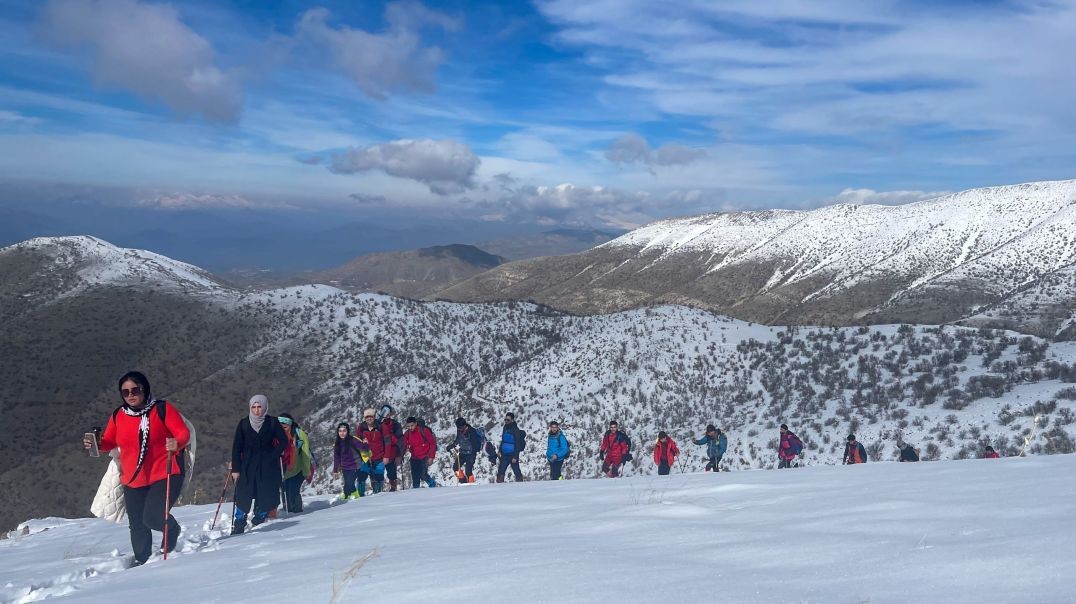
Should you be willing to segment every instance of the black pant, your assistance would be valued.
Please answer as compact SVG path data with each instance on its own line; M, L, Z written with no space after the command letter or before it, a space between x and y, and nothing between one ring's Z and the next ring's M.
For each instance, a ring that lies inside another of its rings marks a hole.
M284 480L284 489L285 501L288 513L299 513L303 511L303 503L301 493L301 486L304 479L302 472Z
M428 475L428 461L425 459L420 459L410 458L410 466L412 482L412 488L420 488L421 482L425 482L430 487L434 486L434 480Z
M396 481L398 478L397 462L397 458L390 458L389 462L385 464L385 472L387 476L390 481Z
M524 480L523 479L522 473L519 465L518 458L510 455L502 455L499 460L497 474L497 482L504 482L506 472L509 466L511 466L516 482Z
M164 523L166 481L162 479L147 486L136 488L124 486L124 501L128 516L131 542L136 562L140 564L145 562L150 556L152 548L152 530L164 532ZM167 550L172 552L177 542L181 527L170 513L168 519L168 539ZM171 475L170 480L170 496L169 509L178 500L183 486L184 475Z
M607 459L603 461L602 468L602 472L613 477L616 477L620 475L620 469L623 463L619 462L613 463L611 460Z
M457 459L453 463L453 469L458 472L462 467L464 471L464 478L459 481L462 483L469 482L469 478L473 477L474 471L473 473L477 453L469 453L467 454L461 453Z
M717 457L715 458L710 458L705 468L705 471L711 471L716 472L720 471L719 469L719 465L721 461L721 457Z
M781 459L779 463L778 468L779 469L791 468L792 466L791 467L792 460L785 459Z
M667 462L663 461L659 463L658 470L658 475L669 475L671 468Z
M365 478L360 470L354 470L342 469L343 489L344 498L350 497L356 490L356 481L360 481L359 486L360 497L363 493L364 482Z
M562 473L562 468L564 461L563 459L558 459L555 461L550 461L550 480L557 480L561 479Z

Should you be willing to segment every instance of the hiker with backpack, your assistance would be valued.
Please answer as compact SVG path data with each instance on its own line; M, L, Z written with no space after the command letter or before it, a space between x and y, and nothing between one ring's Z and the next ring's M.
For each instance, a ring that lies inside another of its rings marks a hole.
M389 492L398 490L398 466L402 464L404 449L404 435L400 423L394 418L395 410L392 406L387 404L382 406L382 418L380 422L380 429L383 445L383 460L385 472L389 481Z
M357 499L365 495L365 483L371 452L369 444L363 440L351 434L350 424L342 421L337 428L337 435L333 450L333 471L334 477L339 477L342 473L343 483L343 500L353 497Z
M405 448L410 454L410 466L412 482L412 488L420 488L420 482L424 482L431 488L438 486L435 481L428 473L430 467L435 459L437 449L436 438L432 431L426 426L424 421L419 420L412 416L406 419L403 441Z
M706 453L708 461L704 469L707 472L718 472L720 463L727 449L727 437L713 424L709 424L703 437L693 441L697 445L706 445Z
M546 456L550 466L550 480L563 480L562 470L563 464L570 454L570 447L565 435L560 429L558 421L552 421L549 425Z
M601 471L610 478L618 477L623 464L631 460L630 445L630 440L625 433L621 432L617 421L613 420L609 425L609 429L604 435L600 445L599 457L602 461Z
M854 434L849 434L844 454L843 465L867 463L867 454L862 444L857 441Z
M655 446L653 453L654 460L658 467L658 475L670 475L671 468L680 452L676 443L665 431L660 431Z
M803 451L803 444L799 437L788 429L787 424L780 424L779 462L778 469L791 468L793 460Z
M288 438L276 417L268 415L269 401L265 395L257 394L248 401L248 417L242 419L237 426L233 441L230 467L235 485L235 510L231 534L243 534L253 505L252 525L257 526L265 521L271 511L275 511L280 502L282 479L280 459L288 445Z
M453 468L460 484L475 482L474 471L474 466L478 453L482 450L485 438L479 431L469 425L464 418L460 417L455 420L457 430L455 439L445 449L450 452L459 447L458 453L453 463Z
M920 460L918 452L912 445L905 443L898 443L899 457L899 462L919 462Z
M182 451L190 441L191 433L178 410L167 401L153 398L148 380L141 372L132 371L119 378L118 387L122 403L113 413L99 437L89 433L82 438L85 450L119 451L120 481L123 486L123 502L127 513L135 567L144 564L153 550L152 531L161 531L165 537L162 549L166 553L175 549L181 528L169 511L179 497L184 481L184 469L178 460L182 458Z
M506 470L511 467L516 482L523 481L523 476L519 464L519 458L526 445L526 433L517 426L514 413L508 412L505 417L498 454L499 459L497 468L496 483L505 483Z
M367 444L370 450L370 458L368 462L368 474L370 479L372 492L376 494L382 492L385 478L385 447L383 438L375 417L375 412L371 407L363 411L363 420L356 428L356 437Z
M996 459L1000 458L1000 454L995 451L993 447L988 445L985 448L982 458L987 459Z
M281 465L283 473L284 501L288 513L301 513L303 509L303 502L301 494L301 488L304 481L311 482L316 468L309 446L309 438L290 414L285 413L280 415L278 419L289 441L291 456L286 450L281 459Z

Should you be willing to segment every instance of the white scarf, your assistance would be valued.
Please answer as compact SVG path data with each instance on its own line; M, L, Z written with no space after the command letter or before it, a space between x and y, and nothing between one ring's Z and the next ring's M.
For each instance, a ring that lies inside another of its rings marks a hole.
M148 446L150 426L150 421L149 411L153 409L155 405L162 401L153 398L137 410L125 403L122 407L124 414L133 417L140 417L139 432L139 455L136 469L132 475L132 480L136 477L142 468Z

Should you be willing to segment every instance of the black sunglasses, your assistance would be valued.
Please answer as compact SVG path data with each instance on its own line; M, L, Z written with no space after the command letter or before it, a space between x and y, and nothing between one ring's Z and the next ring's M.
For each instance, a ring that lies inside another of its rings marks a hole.
M141 387L136 386L129 389L123 388L120 391L122 397L135 396L140 396L143 392Z

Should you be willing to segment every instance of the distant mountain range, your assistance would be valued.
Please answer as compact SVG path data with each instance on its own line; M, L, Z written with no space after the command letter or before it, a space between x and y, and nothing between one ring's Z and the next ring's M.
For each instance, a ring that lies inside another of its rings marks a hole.
M530 300L568 311L588 313L609 312L656 304L684 304L767 324L806 324L839 325L905 322L986 324L1013 328L1050 337L1074 338L1073 312L1076 302L1076 180L977 189L903 206L837 205L810 211L733 212L658 221L584 252L560 257L531 259L505 264L437 293L438 297L462 301Z
M381 292L391 295L414 298L420 298L435 293L445 287L502 264L505 259L469 245L456 244L445 246L437 246L401 252L388 252L363 255L335 269L304 275L301 280L311 283L323 283L350 290Z

